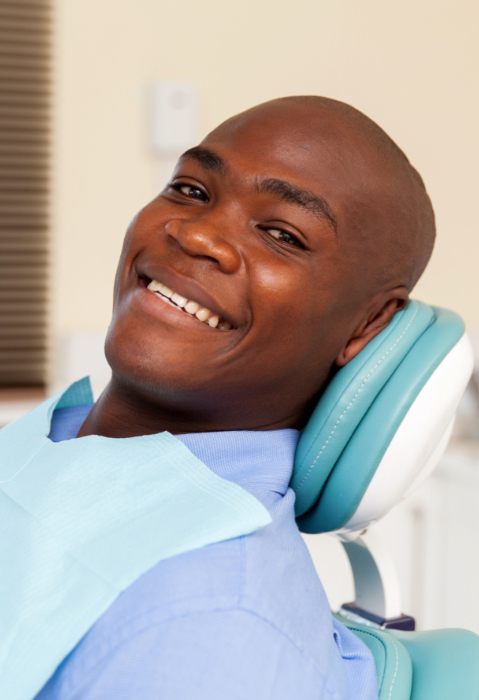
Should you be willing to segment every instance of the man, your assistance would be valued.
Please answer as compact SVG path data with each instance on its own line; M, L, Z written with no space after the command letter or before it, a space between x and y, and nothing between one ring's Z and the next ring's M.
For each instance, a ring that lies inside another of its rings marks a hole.
M181 157L166 189L134 218L126 235L115 281L113 317L104 347L113 377L94 405L67 409L67 415L53 417L50 437L55 440L92 435L119 438L170 431L217 474L242 486L268 507L273 523L250 535L218 543L161 561L121 594L64 661L37 698L47 700L254 698L369 699L377 697L374 664L366 648L347 630L332 620L326 599L294 521L294 495L288 487L298 433L331 375L357 355L405 304L433 249L434 214L420 177L390 138L368 118L343 103L319 97L289 97L262 104L226 121Z

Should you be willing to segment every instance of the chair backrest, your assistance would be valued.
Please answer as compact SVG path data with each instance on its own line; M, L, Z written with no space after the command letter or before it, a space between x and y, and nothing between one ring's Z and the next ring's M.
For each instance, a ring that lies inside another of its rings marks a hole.
M423 480L437 464L447 444L457 408L473 370L473 352L460 316L450 311L412 300L392 321L354 360L339 370L322 396L300 438L291 485L296 493L296 510L298 525L303 532L314 533L333 531L339 532L352 567L356 593L356 602L342 607L338 619L352 630L370 648L375 660L380 700L448 700L458 697L468 700L479 698L479 636L465 630L443 630L431 632L401 632L386 628L414 620L400 614L400 597L388 591L396 576L385 563L382 548L366 540L374 533L358 534L381 517Z
M368 646L374 658L377 675L379 700L451 700L457 698L463 700L477 700L479 696L479 636L466 630L452 629L417 632L402 632L379 629L372 626L353 622L337 614L337 619L344 624Z
M454 312L411 300L405 308L397 313L388 326L377 336L349 363L338 371L322 396L300 438L291 485L296 494L296 512L298 525L303 532L314 533L333 531L349 532L362 530L387 512L427 476L437 464L447 444L457 408L473 370L473 352L461 318Z

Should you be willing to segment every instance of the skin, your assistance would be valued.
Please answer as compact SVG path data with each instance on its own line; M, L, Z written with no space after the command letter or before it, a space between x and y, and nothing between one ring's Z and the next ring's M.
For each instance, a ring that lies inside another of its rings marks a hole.
M430 256L434 235L433 211L419 176L396 145L371 120L345 104L324 98L296 97L270 101L225 121L201 142L200 149L181 157L167 188L135 216L127 230L115 280L113 315L104 348L113 376L80 429L79 436L98 434L114 438L169 431L175 433L220 430L301 427L331 375L355 356L407 302L410 291ZM145 288L142 275L159 280L184 296L218 312L232 324L232 330L215 330L167 304ZM274 177L310 194L299 203L274 186L258 185Z

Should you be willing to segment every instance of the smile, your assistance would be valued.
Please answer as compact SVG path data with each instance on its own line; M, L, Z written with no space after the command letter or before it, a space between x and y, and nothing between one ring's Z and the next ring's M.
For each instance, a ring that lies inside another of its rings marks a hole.
M231 330L232 327L230 323L220 317L212 311L193 300L188 299L176 292L172 290L161 282L156 280L151 280L147 286L148 290L172 304L180 310L213 328L220 330Z

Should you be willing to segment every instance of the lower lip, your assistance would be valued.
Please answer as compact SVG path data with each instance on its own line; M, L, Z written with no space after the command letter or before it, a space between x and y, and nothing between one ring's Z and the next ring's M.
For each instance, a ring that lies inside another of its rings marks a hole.
M213 328L206 323L199 320L181 309L165 298L156 293L148 290L145 286L141 285L134 290L134 298L141 306L145 311L154 315L160 319L167 321L175 325L184 325L191 329L195 328L202 330L221 332L218 328Z

